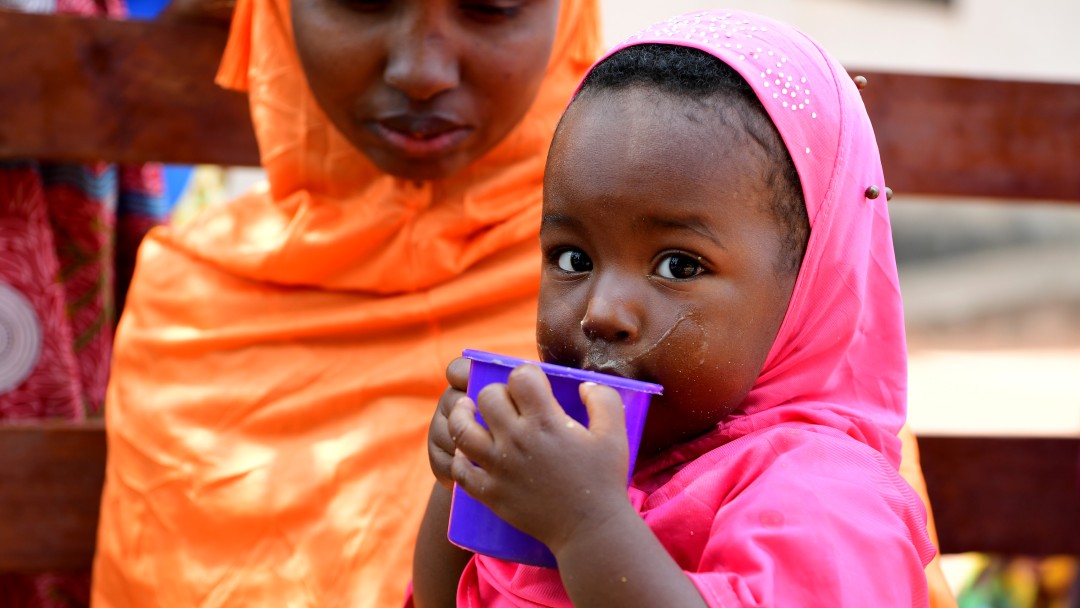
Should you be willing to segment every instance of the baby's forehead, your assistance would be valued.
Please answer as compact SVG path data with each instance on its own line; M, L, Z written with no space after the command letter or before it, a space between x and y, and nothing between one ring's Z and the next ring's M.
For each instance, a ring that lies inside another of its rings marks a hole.
M750 86L779 131L802 182L803 193L810 217L814 218L829 193L836 163L841 160L841 133L858 133L861 138L867 120L857 91L840 63L803 33L789 25L762 16L740 11L707 10L685 14L648 27L615 46L598 64L624 49L644 45L659 45L692 48L717 58L739 73Z
M753 182L768 178L789 163L783 143L766 114L745 100L725 95L693 96L663 90L647 83L634 86L585 92L572 103L557 133L549 160L549 171L571 172L590 184L601 183L614 170L630 165L634 170L624 175L632 187L644 186L648 181L662 177L677 191L690 190L719 178L732 179L732 173L724 170L733 167Z
M601 125L617 122L619 139L632 139L645 136L657 143L670 143L677 147L714 148L719 151L730 151L738 147L755 145L754 126L765 126L775 130L768 115L743 99L723 94L692 95L668 90L650 83L637 83L623 87L590 90L576 97L570 105L556 133L556 141L569 132L591 131Z
M620 201L634 200L643 195L651 196L650 216L674 218L709 215L714 202L735 193L748 202L772 197L771 176L777 172L777 164L771 153L740 122L711 117L704 110L691 112L677 100L656 104L644 98L647 92L639 91L631 96L621 95L619 103L611 104L601 95L580 98L568 114L552 147L545 179L545 203L549 208L558 203L562 213L588 212L591 206L608 206L612 214L621 213ZM782 147L778 140L773 147Z

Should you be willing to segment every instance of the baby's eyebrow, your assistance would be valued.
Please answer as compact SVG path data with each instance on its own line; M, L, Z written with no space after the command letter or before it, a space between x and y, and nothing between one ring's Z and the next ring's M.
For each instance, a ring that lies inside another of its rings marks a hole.
M557 227L579 227L583 225L580 220L574 217L568 215L555 213L543 214L541 225L541 229Z
M720 247L725 248L724 242L718 236L709 222L699 217L692 217L646 216L642 218L642 226L646 229L688 230L696 233Z

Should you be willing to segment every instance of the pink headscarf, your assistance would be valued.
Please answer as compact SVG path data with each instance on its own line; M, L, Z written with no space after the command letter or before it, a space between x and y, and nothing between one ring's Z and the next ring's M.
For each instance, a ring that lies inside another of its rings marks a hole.
M649 27L612 48L601 60L626 47L654 42L696 48L719 58L738 72L751 86L780 133L799 174L811 227L809 242L788 312L757 382L738 413L720 426L730 438L785 421L801 420L835 427L882 453L896 467L900 460L898 432L906 416L907 374L903 316L880 156L873 130L856 86L843 67L813 40L791 26L755 14L733 11L703 11L680 16ZM867 192L872 186L879 192L873 199Z
M906 416L906 350L901 302L881 162L873 130L856 86L840 64L807 36L792 27L758 15L733 11L704 11L683 15L649 27L613 48L603 59L628 46L655 43L691 47L714 55L736 70L751 86L777 128L799 174L811 226L809 242L787 314L755 386L737 412L720 422L717 431L671 449L637 469L629 495L650 527L695 583L710 605L927 605L924 566L935 553L925 531L925 511L918 497L896 472L900 459L898 432ZM459 605L568 606L556 573L479 556L468 565L459 588Z

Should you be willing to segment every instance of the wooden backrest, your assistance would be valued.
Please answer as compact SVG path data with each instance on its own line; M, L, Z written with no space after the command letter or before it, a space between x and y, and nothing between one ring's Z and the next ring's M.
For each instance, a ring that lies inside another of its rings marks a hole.
M226 39L221 28L188 24L127 22L0 13L0 57L20 58L5 62L0 87L5 114L0 124L0 159L25 157L58 160L152 161L258 166L259 159L244 95L215 87L212 79ZM869 80L862 95L874 124L890 186L898 193L979 196L1080 202L1080 85L886 73L852 69Z
M0 12L0 102L5 112L0 124L0 159L31 158L66 161L165 162L257 166L259 159L244 95L218 89L211 81L226 38L223 30L209 26L127 22ZM1080 85L971 79L855 71L870 81L863 95L876 130L890 186L899 193L944 194L1080 202ZM1029 554L1080 553L1080 438L920 437L923 465L944 552L980 551ZM103 425L96 421L79 424L44 423L0 426L0 571L70 570L90 567L106 456Z
M186 164L259 165L259 158L245 95L219 88L212 82L227 36L223 28L191 24L111 21L102 19L0 12L0 55L3 59L0 82L3 118L0 122L0 158L29 158L59 161L84 161L105 160L124 163L155 161Z
M93 556L96 528L105 469L106 447L103 420L81 423L0 424L0 571L86 570Z
M1036 438L925 436L919 438L925 477L937 521L942 551L947 554L971 551L1024 555L1080 554L1080 438ZM0 570L71 570L88 567L93 554L107 446L101 421L77 424L48 423L44 424L0 425Z
M1068 554L1080 556L1080 438L920 436L919 441L924 475L937 524L942 553L977 551L989 553L1039 555Z

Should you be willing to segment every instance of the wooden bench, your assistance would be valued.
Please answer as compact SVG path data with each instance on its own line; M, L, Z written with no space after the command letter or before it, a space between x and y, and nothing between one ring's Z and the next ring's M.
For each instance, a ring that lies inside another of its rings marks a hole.
M0 123L0 158L33 158L66 161L169 162L254 166L259 160L244 96L215 87L211 80L226 37L223 30L210 26L112 21L0 13L0 56L7 58L0 74L0 98L5 118ZM862 92L874 122L891 187L900 192L1080 202L1080 85L1006 81L852 71L866 76L871 84ZM945 554L970 551L1033 555L1080 554L1080 438L1037 438L921 436L923 466ZM106 456L104 428L100 420L83 423L46 422L0 425L0 571L76 570L90 567Z

